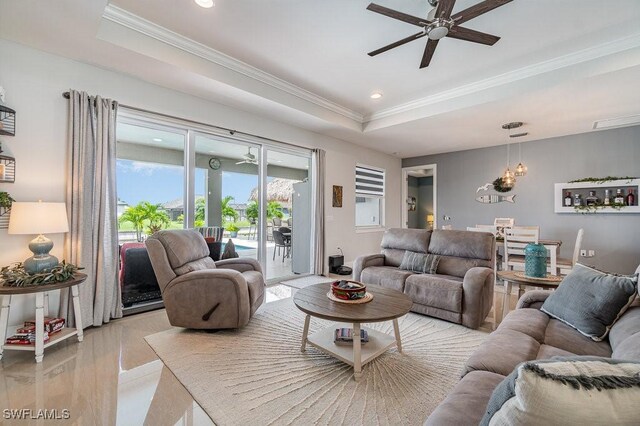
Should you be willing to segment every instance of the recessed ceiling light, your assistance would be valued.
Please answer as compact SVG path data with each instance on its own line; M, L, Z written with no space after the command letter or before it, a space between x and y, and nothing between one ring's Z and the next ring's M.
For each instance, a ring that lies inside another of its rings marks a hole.
M160 138L153 138L152 140L155 142L161 142L164 140Z
M370 95L371 99L378 99L382 98L383 94L379 92L375 92Z
M214 6L214 1L212 0L195 0L195 3L204 8L210 8Z

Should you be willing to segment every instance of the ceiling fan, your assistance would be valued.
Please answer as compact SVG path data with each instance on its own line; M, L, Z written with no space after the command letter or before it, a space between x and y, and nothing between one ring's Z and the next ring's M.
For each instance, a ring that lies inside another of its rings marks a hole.
M256 156L251 153L251 148L248 148L248 153L243 156L243 160L235 163L237 164L235 165L246 164L250 164L257 165L258 163Z
M440 39L448 37L488 45L494 45L500 37L466 28L459 25L467 21L508 3L513 0L486 0L455 14L451 15L456 0L428 0L431 5L435 7L426 18L421 18L410 15L372 3L366 9L422 28L420 32L376 50L368 53L372 57L420 38L427 37L428 39L420 65L420 69L428 67Z

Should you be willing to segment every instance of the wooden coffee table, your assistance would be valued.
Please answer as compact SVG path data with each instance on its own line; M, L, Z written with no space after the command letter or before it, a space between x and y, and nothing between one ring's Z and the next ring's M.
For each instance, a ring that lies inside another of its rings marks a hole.
M408 296L396 290L389 289L374 285L367 286L367 291L373 295L373 300L363 304L348 304L332 301L326 296L330 289L331 283L323 283L310 286L297 291L293 298L295 305L306 314L302 338L301 351L305 352L307 343L332 356L354 367L354 377L357 381L361 377L363 365L395 346L402 353L401 337L397 319L408 313L412 306L412 301ZM394 329L394 336L366 328L369 336L369 342L362 346L359 338L354 338L353 345L343 346L334 344L334 332L335 328L349 327L353 329L353 336L360 336L361 323L383 322L392 320ZM308 334L311 316L344 324L334 324L311 335Z

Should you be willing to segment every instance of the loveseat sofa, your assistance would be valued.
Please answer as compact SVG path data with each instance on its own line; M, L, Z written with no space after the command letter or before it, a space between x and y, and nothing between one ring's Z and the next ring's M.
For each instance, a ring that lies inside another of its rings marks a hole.
M604 357L630 361L640 361L640 301L638 297L612 327L608 336L604 341L597 342L587 337L559 320L553 319L539 309L550 293L545 291L531 291L524 294L518 303L516 310L508 314L500 325L470 357L463 372L463 377L446 398L426 420L425 426L445 426L478 425L482 419L493 391L504 378L508 375L522 362L559 356L566 357L578 355Z
M381 245L382 253L358 257L354 263L353 279L369 285L377 285L402 291L414 301L412 311L446 320L475 329L481 325L491 309L493 301L495 255L496 255L495 237L490 233L449 230L389 229L384 234ZM440 257L435 274L421 274L399 268L406 251L436 255Z

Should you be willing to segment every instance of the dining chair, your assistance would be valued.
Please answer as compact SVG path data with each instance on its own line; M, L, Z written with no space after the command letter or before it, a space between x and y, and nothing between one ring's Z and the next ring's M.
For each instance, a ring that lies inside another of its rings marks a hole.
M485 232L490 232L497 236L498 236L498 229L496 225L489 225L477 224L476 223L475 228L482 229L484 233Z
M442 230L452 230L452 228L453 230L452 225L442 225Z
M273 236L275 244L273 258L275 261L276 252L276 248L279 256L281 248L282 250L282 261L284 263L285 257L289 257L289 253L290 251L291 245L290 241L286 239L281 231L277 230L273 230Z
M515 219L513 218L495 218L494 221L494 226L498 227L507 228L511 228L513 227L515 223Z
M572 258L568 259L566 258L557 258L557 266L560 270L560 273L564 275L568 274L573 268L577 262L579 258L581 248L584 235L584 229L580 228L578 231L575 245Z
M516 228L508 228L504 229L504 270L511 270L515 269L524 270L525 263L524 248L530 243L538 244L539 238L539 229L536 227L520 227Z

